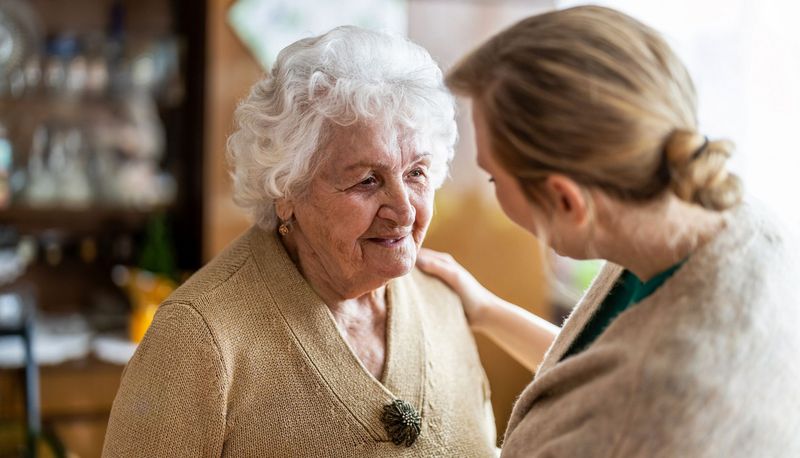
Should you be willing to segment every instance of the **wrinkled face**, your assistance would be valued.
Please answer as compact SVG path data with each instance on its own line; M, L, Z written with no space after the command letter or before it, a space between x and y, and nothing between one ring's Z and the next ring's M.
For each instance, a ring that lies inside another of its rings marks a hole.
M431 219L434 193L430 180L431 155L402 144L395 147L388 146L377 129L356 125L336 129L326 146L325 156L307 191L293 203L295 238L298 242L302 265L323 271L313 273L324 276L339 288L357 294L383 285L390 279L404 275L411 270Z
M478 166L491 175L495 190L496 197L504 213L517 224L535 235L536 231L534 224L534 209L516 178L504 169L495 159L490 142L489 132L479 104L472 103L472 112L477 153Z

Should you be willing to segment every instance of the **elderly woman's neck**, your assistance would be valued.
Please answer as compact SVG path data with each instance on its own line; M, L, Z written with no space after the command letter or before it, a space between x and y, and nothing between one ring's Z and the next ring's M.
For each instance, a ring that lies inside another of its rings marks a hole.
M341 335L364 366L377 380L382 380L385 364L385 359L388 313L385 282L381 284L367 284L364 279L349 279L340 272L327 272L317 253L307 244L302 242L302 235L298 235L300 244L291 233L282 238L285 248L300 272L329 309Z
M281 238L283 245L291 259L301 274L330 309L334 313L357 306L365 306L373 308L385 308L385 298L386 282L380 283L366 283L357 279L342 279L334 273L327 272L314 253L300 245L294 237L290 235Z
M381 311L385 309L386 284L366 285L355 282L349 283L334 279L324 271L309 267L304 268L302 261L299 267L302 274L314 290L335 316L339 313L349 314L349 312L357 313L357 309L369 308L374 311Z

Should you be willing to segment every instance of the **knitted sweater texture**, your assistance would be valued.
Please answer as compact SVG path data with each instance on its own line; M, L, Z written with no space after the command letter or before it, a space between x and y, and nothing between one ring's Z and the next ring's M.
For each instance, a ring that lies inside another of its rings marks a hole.
M178 289L158 310L153 323L125 371L113 408L104 446L105 457L453 457L483 457L495 455L495 435L488 385L458 297L440 282L417 271L388 283L387 357L382 381L376 380L359 361L339 332L331 313L294 266L276 236L254 227ZM380 419L384 406L396 399L408 400L422 416L421 435L411 447L392 444Z

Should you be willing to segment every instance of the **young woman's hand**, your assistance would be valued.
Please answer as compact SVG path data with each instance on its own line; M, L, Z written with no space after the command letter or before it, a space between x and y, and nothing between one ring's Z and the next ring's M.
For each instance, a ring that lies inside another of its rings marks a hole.
M544 355L559 331L558 327L524 309L499 298L484 287L464 268L448 254L422 248L417 259L417 265L424 271L438 277L447 284L460 296L466 317L472 329L487 336L528 369L534 371L543 359Z
M463 267L449 254L436 251L422 247L417 258L417 266L423 271L439 278L449 286L460 296L464 309L465 314L470 325L474 329L480 327L485 310L498 300L496 296L484 287Z

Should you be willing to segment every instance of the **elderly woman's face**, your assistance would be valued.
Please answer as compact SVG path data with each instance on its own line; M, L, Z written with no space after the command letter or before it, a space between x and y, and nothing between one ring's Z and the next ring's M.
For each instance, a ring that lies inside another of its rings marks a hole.
M406 274L412 269L431 218L434 193L430 180L431 155L401 144L397 147L388 147L377 131L369 126L350 126L337 129L327 145L323 161L307 192L292 204L296 221L294 229L303 268L320 269L324 272L316 272L346 291L355 294L380 286L390 279Z

